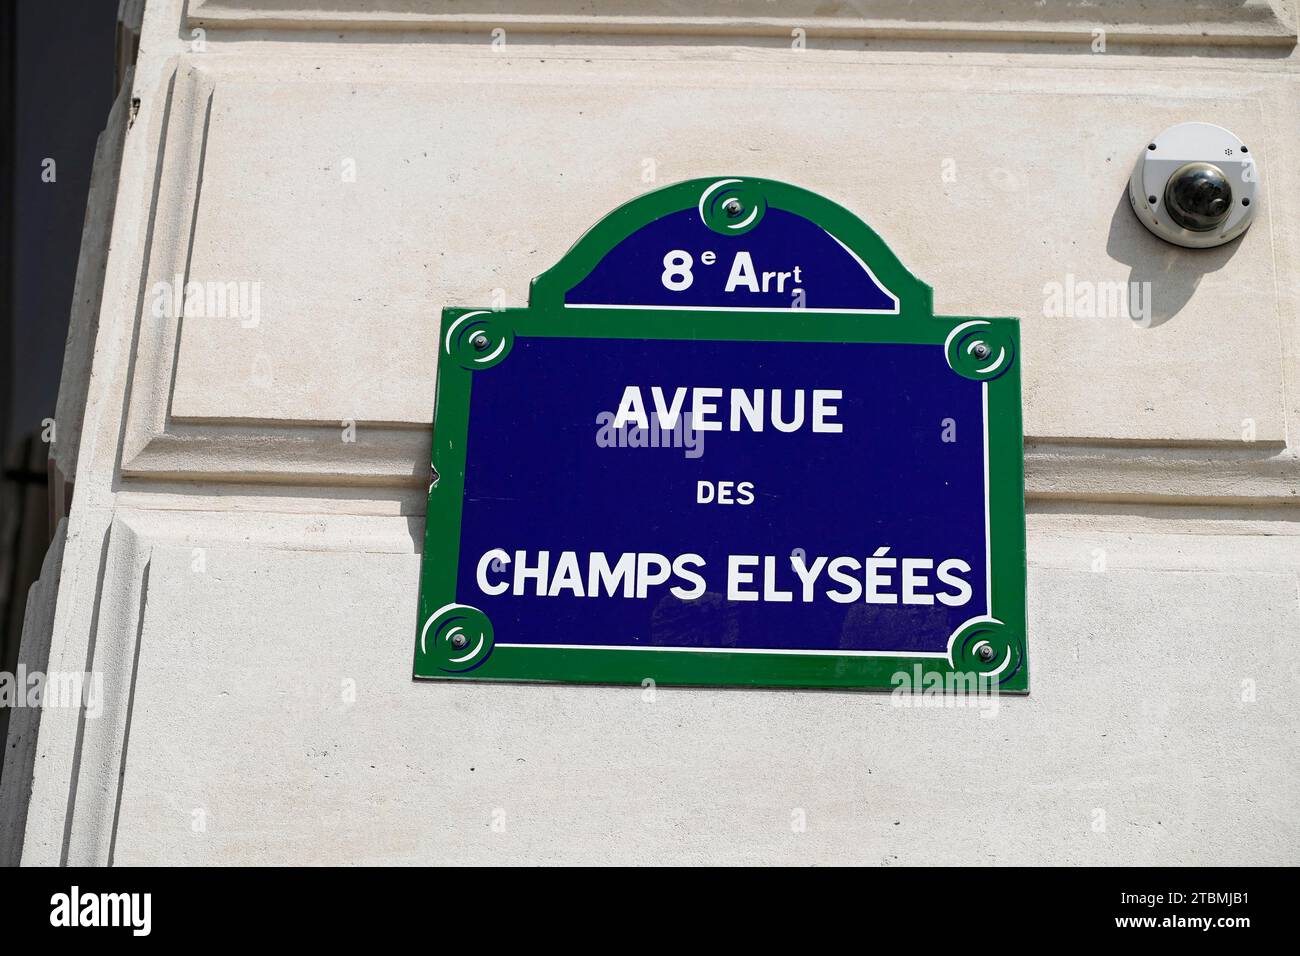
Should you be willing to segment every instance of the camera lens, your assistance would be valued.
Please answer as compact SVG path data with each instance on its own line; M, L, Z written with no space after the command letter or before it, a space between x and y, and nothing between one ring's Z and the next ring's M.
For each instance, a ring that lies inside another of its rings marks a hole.
M1222 170L1213 164L1195 161L1178 168L1169 178L1165 193L1165 204L1171 218L1181 227L1192 231L1203 232L1213 230L1225 221L1232 209L1232 190Z

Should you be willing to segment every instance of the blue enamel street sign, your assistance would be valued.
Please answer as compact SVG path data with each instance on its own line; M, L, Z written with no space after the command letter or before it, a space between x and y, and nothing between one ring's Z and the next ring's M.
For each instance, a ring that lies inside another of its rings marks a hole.
M556 267L536 280L526 309L446 309L440 350L430 493L414 674L426 678L890 688L908 682L970 676L1004 691L1026 691L1024 511L1017 324L1014 320L933 316L930 289L910 275L877 236L847 210L804 190L769 180L705 179L680 184L637 199L600 221Z

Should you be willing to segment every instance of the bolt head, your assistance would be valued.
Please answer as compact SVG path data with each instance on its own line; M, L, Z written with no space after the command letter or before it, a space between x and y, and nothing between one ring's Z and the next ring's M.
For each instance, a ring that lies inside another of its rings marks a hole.
M490 344L490 340L486 334L479 332L474 335L471 339L471 345L477 351L482 352L487 350Z
M461 633L457 633L451 639L452 645L458 649L462 649L467 646L468 642L467 636Z
M729 217L733 218L737 218L743 213L743 204L738 200L733 198L727 201L724 205L724 210Z
M990 348L985 343L976 343L971 352L979 359L986 359L990 354Z
M984 663L988 663L992 662L995 656L995 651L992 645L984 644L978 648L977 653L978 658Z

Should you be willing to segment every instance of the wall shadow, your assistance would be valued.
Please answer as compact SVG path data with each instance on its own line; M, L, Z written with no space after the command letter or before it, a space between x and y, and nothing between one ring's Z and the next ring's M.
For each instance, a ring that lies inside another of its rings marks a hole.
M1130 204L1126 186L1120 194L1113 213L1107 240L1107 253L1113 259L1129 266L1128 288L1132 297L1136 289L1141 296L1141 303L1150 309L1149 320L1139 314L1131 320L1141 327L1156 327L1173 318L1191 299L1204 276L1221 268L1234 256L1243 238L1241 236L1221 246L1207 249L1194 249L1177 246L1156 237L1140 222Z

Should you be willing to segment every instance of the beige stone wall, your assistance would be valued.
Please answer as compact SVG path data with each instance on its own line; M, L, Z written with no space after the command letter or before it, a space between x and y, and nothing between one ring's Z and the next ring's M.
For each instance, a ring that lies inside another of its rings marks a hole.
M793 3L639 0L600 5L389 0L150 0L119 158L105 150L99 175L115 192L111 242L85 254L106 256L94 343L79 445L56 450L76 493L48 611L30 617L30 647L49 646L49 667L102 674L102 713L46 707L28 766L4 775L11 841L27 863L442 862L532 861L1286 863L1300 862L1298 702L1300 329L1300 94L1294 4L1259 0L1183 3ZM827 195L866 219L934 292L936 313L1022 317L1033 693L996 711L899 709L885 694L664 689L648 704L638 688L415 685L410 676L439 312L445 304L524 304L529 282L609 209L660 184L720 173L782 178ZM1248 142L1262 172L1264 206L1243 239L1207 252L1168 247L1142 229L1124 198L1130 167L1153 134L1185 119L1224 124ZM1053 315L1052 288L1138 283L1149 314ZM180 321L156 293L176 276L232 287L242 313Z

